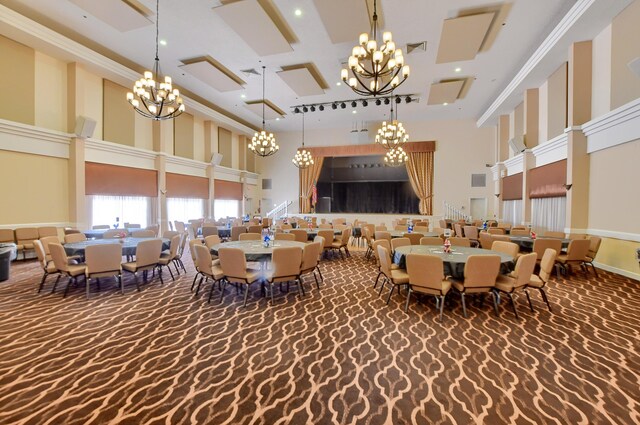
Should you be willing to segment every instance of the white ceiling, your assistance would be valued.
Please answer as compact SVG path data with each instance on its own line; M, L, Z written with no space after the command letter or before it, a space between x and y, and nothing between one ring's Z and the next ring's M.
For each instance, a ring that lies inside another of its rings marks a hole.
M282 119L268 121L267 126L270 131L298 131L301 124L300 118L293 115L289 106L305 103L325 102L359 98L348 87L336 85L340 77L341 62L347 59L356 41L333 44L313 0L271 0L295 36L297 42L291 45L293 51L260 57L213 8L221 5L220 0L160 0L160 38L167 41L167 46L159 46L162 73L172 76L175 83L260 128L261 118L244 106L244 102L259 100L262 96L262 81L260 76L243 74L242 70L267 66L266 98L288 114ZM403 104L398 112L402 121L466 119L477 119L494 100L551 30L574 4L576 0L507 0L511 7L504 21L493 23L500 29L489 49L482 49L473 60L440 64L435 63L444 20L467 14L473 10L497 5L486 0L378 0L385 25L384 30L391 31L398 47L405 47L407 43L427 41L427 51L405 55L405 62L412 67L411 77L397 90L398 94L415 93L421 97L420 103ZM154 58L155 26L151 25L122 32L78 6L82 2L75 0L0 0L2 4L35 17L40 16L67 28L144 67L151 67ZM179 67L183 60L208 55L247 83L243 90L221 92ZM306 128L348 127L355 121L381 121L388 112L388 106L375 106L370 102L367 108L359 106L355 115L350 107L307 114ZM323 94L301 97L276 74L281 68L312 62L330 87ZM431 83L460 78L471 78L470 90L463 90L464 97L447 106L427 104ZM141 4L155 13L155 0L136 0ZM353 33L368 32L369 28L356 28ZM341 0L345 2L362 2L366 0ZM301 17L294 14L295 9L301 10ZM456 67L463 69L460 73L453 72ZM250 28L259 33L262 28ZM339 6L335 13L342 13ZM272 32L273 27L263 31Z

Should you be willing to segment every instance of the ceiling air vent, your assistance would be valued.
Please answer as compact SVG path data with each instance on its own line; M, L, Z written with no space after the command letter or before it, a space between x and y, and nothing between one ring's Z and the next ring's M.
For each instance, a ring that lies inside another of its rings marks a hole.
M486 174L472 174L471 177L471 186L474 187L486 187Z
M272 179L262 179L262 189L265 190L271 190L272 188Z
M253 75L257 76L261 75L257 70L252 68L252 69L241 70L242 73L249 77Z
M426 52L427 44L426 40L421 42L412 43L408 43L406 47L407 53L408 54L415 53L419 53Z

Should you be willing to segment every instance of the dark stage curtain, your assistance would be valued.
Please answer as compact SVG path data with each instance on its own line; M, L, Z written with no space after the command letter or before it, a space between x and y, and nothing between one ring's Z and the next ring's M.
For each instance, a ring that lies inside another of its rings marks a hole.
M419 202L409 182L387 182L361 182L335 183L319 182L317 186L319 198L326 197L331 197L331 212L340 213L373 213L396 214L419 214Z

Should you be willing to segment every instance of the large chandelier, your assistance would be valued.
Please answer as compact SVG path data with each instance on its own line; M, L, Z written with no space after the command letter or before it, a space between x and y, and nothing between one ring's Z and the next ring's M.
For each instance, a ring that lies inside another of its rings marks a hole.
M374 6L372 30L372 38L366 33L362 33L359 37L359 44L352 49L352 54L348 60L348 67L351 71L351 78L348 69L341 69L341 79L350 86L354 92L366 96L378 96L390 93L410 76L410 69L408 65L404 65L404 60L401 48L397 50L391 32L383 32L382 43L378 49L377 9L376 0L374 0Z
M393 102L391 102L390 122L384 121L381 128L377 132L375 139L375 143L380 143L385 149L392 149L400 145L405 143L409 140L409 136L404 128L402 123L398 121L397 114L397 109L395 117L394 116Z
M408 161L408 156L401 146L398 146L393 148L387 152L384 158L385 164L396 167L402 165Z
M304 147L304 112L302 115L302 148L297 150L292 161L295 166L301 169L304 169L314 164L313 156L310 151L306 150Z
M185 111L185 107L179 93L179 90L172 87L172 79L168 76L164 76L164 82L159 82L162 78L160 72L158 49L159 25L159 0L157 0L156 10L156 51L153 72L149 71L145 71L143 77L135 82L133 92L127 92L127 99L137 112L146 117L155 120L162 120L175 118L180 115Z
M276 143L273 133L267 133L265 130L265 66L263 66L263 86L262 109L262 131L255 133L250 144L249 142L248 148L254 153L259 156L264 157L270 156L276 153L279 149L279 147Z

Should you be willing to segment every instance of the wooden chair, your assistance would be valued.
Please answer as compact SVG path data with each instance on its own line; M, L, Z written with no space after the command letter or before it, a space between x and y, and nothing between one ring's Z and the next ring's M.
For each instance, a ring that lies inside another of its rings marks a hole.
M493 297L495 314L499 316L497 294L493 290L500 270L501 260L499 255L471 255L468 258L464 268L464 280L460 281L456 279L450 278L453 288L460 294L462 303L464 317L467 317L465 295L468 294L480 294L491 293Z
M87 246L85 250L85 263L86 267L85 271L86 295L87 299L89 298L91 281L93 278L98 279L102 277L114 277L118 283L122 294L124 294L124 289L122 281L122 269L121 265L122 259L122 244L116 243L93 245Z
M427 295L432 295L436 297L437 303L436 307L439 308L439 319L442 323L443 315L443 309L445 298L451 287L451 282L445 278L442 258L436 256L420 254L407 254L406 259L407 271L409 279L407 299L405 305L405 314L408 310L411 294L414 292Z
M509 297L516 319L519 318L513 295L517 291L524 291L526 295L531 311L533 312L533 307L527 290L527 286L531 279L536 263L537 255L534 253L530 253L519 257L516 263L515 270L508 275L500 275L497 279L495 285L496 292L504 293Z

